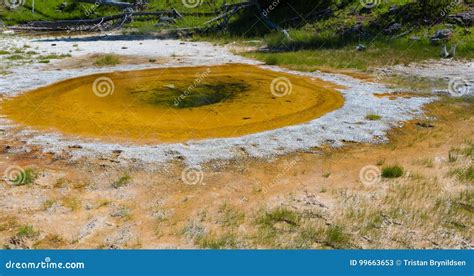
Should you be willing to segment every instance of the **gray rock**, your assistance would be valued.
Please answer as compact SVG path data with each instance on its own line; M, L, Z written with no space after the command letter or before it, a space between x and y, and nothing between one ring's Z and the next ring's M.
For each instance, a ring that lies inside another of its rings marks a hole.
M104 242L108 248L115 249L123 248L126 247L127 243L131 241L136 238L134 227L131 225L127 225L123 227L122 227L115 233L105 238Z
M451 39L453 35L453 31L449 29L440 29L442 30L438 30L431 38L432 43L433 42L437 42L443 40L449 40Z
M390 35L398 33L402 28L402 24L398 23L395 23L391 24L388 28L387 27L384 31L385 34Z

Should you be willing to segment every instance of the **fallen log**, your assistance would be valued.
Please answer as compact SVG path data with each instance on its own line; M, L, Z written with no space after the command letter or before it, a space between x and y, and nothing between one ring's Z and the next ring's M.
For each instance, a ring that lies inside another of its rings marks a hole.
M74 2L81 3L85 3L94 4L98 6L101 5L105 5L117 7L123 9L129 8L133 8L134 6L133 4L126 2L119 2L111 0L74 0Z
M33 29L37 28L41 29L42 28L50 30L59 29L57 30L62 30L66 29L70 27L74 27L88 25L96 25L105 23L111 21L122 19L126 16L165 16L177 18L179 17L175 10L170 10L166 11L144 12L133 12L129 14L124 14L124 13L93 19L66 20L52 21L34 21L18 27L24 30L29 28Z

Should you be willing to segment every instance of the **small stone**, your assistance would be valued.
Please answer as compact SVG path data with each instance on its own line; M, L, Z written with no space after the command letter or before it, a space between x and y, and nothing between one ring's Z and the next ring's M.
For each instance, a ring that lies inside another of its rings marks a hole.
M359 51L365 51L366 50L366 46L362 44L360 44L356 46L356 50Z

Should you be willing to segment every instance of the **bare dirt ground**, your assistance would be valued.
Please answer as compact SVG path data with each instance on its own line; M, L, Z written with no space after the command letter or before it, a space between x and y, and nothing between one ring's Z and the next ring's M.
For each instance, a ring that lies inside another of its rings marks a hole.
M391 143L384 145L349 145L343 149L316 149L310 152L298 153L268 161L249 159L238 160L225 164L210 164L204 169L202 182L196 185L186 185L181 178L182 165L176 164L157 172L144 171L140 168L122 169L106 159L71 163L34 153L14 154L15 148L22 146L2 143L3 152L0 156L2 170L11 164L37 168L39 177L31 184L19 187L2 184L0 202L2 213L0 238L6 247L65 248L175 248L212 247L344 247L369 248L472 248L472 198L462 198L462 193L472 193L472 182L461 181L452 171L456 168L472 167L472 141L465 138L474 137L472 105L468 107L461 103L453 104L432 104L427 111L438 118L427 127L419 121L412 121L405 128L391 131ZM361 183L360 173L362 168L369 165L382 166L382 164L400 164L406 171L403 177L391 180L385 179L368 186ZM30 224L35 231L31 236L21 237L18 230ZM115 188L113 184L125 174L131 176L125 186ZM271 210L285 210L285 214L273 214ZM456 161L450 160L450 152L456 154ZM261 222L269 215L271 222Z
M472 167L474 143L474 105L470 99L443 97L424 107L425 115L390 130L388 143L378 145L346 142L342 149L323 146L268 159L247 157L244 153L230 160L205 163L199 170L191 171L179 159L161 166L144 166L137 162L126 166L113 158L100 156L71 159L70 153L81 148L72 146L62 154L45 152L19 139L0 139L0 171L5 171L13 166L25 169L31 168L32 182L18 187L9 183L7 177L0 185L0 243L6 248L473 248L473 214ZM397 178L380 177L382 169L395 165L403 168L403 175Z

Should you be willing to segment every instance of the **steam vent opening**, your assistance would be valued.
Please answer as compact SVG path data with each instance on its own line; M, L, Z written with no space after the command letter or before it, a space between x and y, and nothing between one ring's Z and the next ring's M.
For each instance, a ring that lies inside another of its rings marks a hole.
M2 112L15 122L41 130L60 132L66 134L112 141L124 141L138 143L163 143L226 137L236 137L308 122L342 106L344 101L342 95L335 90L335 85L320 80L263 69L255 66L234 64L221 66L154 69L138 71L118 72L87 76L67 80L23 94L2 103Z

